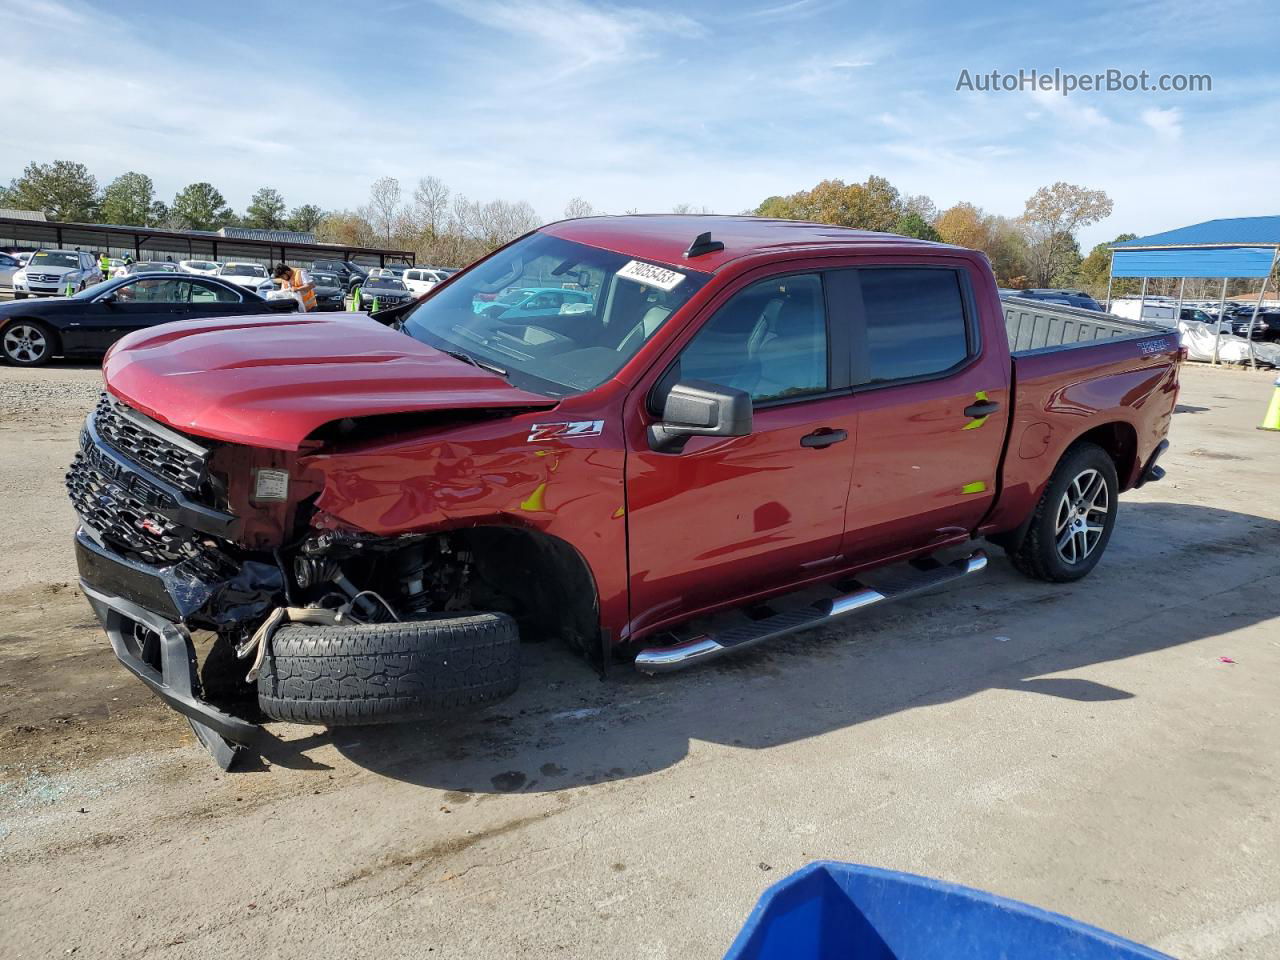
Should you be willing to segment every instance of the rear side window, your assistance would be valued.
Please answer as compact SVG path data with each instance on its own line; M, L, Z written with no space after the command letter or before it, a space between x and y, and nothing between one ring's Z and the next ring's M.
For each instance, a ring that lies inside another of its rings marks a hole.
M941 374L965 361L970 351L964 292L958 272L952 269L895 267L891 268L864 268L857 271L860 281L866 333L865 356L854 368L865 372L865 382L877 383Z
M802 274L767 280L745 288L718 310L687 345L680 358L679 379L699 379L747 391L757 403L825 392L828 388L828 348L822 280L818 274Z

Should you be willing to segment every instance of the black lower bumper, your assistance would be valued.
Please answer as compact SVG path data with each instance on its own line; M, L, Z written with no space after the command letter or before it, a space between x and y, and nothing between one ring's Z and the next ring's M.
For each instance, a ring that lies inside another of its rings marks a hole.
M181 598L173 596L174 583L166 581L166 570L152 568L127 560L97 543L82 528L74 536L81 588L103 626L117 659L165 703L189 719L194 732L224 770L236 759L240 745L253 745L262 733L259 726L224 712L201 698L196 656L189 632L178 620Z

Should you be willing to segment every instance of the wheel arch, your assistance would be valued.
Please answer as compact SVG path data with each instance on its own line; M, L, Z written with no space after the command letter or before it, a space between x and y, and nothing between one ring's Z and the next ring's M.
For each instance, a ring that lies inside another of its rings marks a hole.
M450 537L457 549L470 549L484 599L494 603L497 610L513 615L521 625L522 634L529 630L538 638L559 637L580 653L591 657L599 648L600 626L600 604L597 583L587 560L572 544L552 534L523 525L491 524L451 530Z
M1114 421L1091 428L1070 443L1059 458L1059 463L1076 447L1083 443L1092 443L1100 447L1109 455L1116 467L1119 491L1129 490L1135 481L1138 467L1138 442L1137 431L1130 423L1123 421Z
M988 535L987 539L1008 551L1017 551L1025 539L1035 514L1036 507L1058 466L1079 446L1085 443L1091 443L1103 449L1115 464L1118 478L1118 490L1122 492L1131 488L1136 475L1138 458L1137 449L1137 432L1132 425L1124 421L1112 421L1092 427L1076 437L1064 447L1045 477L1043 485L1037 490L1030 509L1018 526L1012 529Z

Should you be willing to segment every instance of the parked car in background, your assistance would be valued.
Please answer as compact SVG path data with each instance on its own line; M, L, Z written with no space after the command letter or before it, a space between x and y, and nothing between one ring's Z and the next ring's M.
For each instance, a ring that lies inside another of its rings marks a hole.
M135 330L179 320L195 320L241 314L292 312L298 307L294 300L267 301L242 287L217 278L179 275L169 272L151 272L103 281L67 298L0 303L0 355L9 365L40 366L56 356L100 356L119 338Z
M1229 334L1233 332L1233 319L1229 316L1221 320L1203 309L1194 307L1185 307L1180 310L1179 317L1182 322L1191 322L1205 324L1215 330Z
M208 276L217 276L221 266L219 262L208 260L185 260L178 262L179 269L183 272Z
M372 310L376 298L379 310L404 304L413 299L413 295L401 280L388 276L371 276L360 286L360 310Z
M312 271L332 274L340 278L345 288L349 290L358 283L363 281L369 274L368 268L352 261L320 259L313 262Z
M13 277L22 267L21 261L15 256L5 253L0 253L0 289L12 290L13 286Z
M1111 314L1133 320L1139 320L1172 328L1176 326L1178 317L1176 301L1153 301L1149 299L1145 302L1138 298L1125 298L1115 300L1111 303L1109 311Z
M516 319L554 316L564 313L569 314L589 311L594 298L589 291L556 288L514 288L502 294L493 301L476 300L472 302L474 312L493 319Z
M276 289L276 285L269 275L266 267L260 264L248 262L227 262L220 267L217 275L223 279L251 290L263 298Z
M169 261L135 261L124 266L121 271L117 271L115 276L130 276L150 272L179 273L178 265Z
M1272 342L1280 341L1280 310L1259 311L1254 320L1252 310L1243 316L1236 316L1233 320L1233 331L1237 336L1250 337L1250 325L1252 319L1252 339L1257 341Z
M1008 294L1028 299L1033 299L1046 301L1098 312L1102 312L1103 308L1094 298L1085 291L1064 289L1040 288L1026 288L1018 290L1009 290Z
M64 296L69 285L76 292L103 279L97 260L89 252L61 249L43 249L34 253L26 266L16 272L13 277L14 299L23 299L29 296Z
M345 308L346 289L341 279L336 274L313 270L309 271L309 275L312 281L316 298L316 311L330 311L341 310Z
M432 268L414 267L405 270L402 281L410 291L416 295L420 295L426 293L446 278L445 274Z
M106 279L117 275L117 271L121 269L126 265L124 259L111 257L113 258L108 258L108 277Z

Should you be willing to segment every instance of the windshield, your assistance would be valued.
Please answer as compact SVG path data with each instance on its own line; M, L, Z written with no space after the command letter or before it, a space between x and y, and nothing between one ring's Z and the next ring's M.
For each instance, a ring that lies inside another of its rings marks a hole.
M537 232L507 248L450 283L435 289L405 320L404 332L438 349L462 354L505 371L512 383L524 389L556 397L591 390L617 372L706 281L709 275L683 268L676 270Z
M226 265L221 272L223 275L234 276L247 276L266 277L267 275L265 268L259 265L247 264Z
M382 289L405 290L407 289L402 282L392 277L381 276L371 278L365 283L365 287L369 289Z
M91 300L113 288L121 284L118 279L108 279L92 285L74 294L70 299L83 300Z
M39 251L30 260L30 266L63 267L79 268L79 261L77 255L73 253L68 253L44 251Z
M133 264L129 268L129 272L134 273L138 273L155 271L170 272L176 272L177 268L174 264L165 262L141 262Z
M313 283L318 286L333 286L340 285L338 278L331 274L313 272L311 275Z

